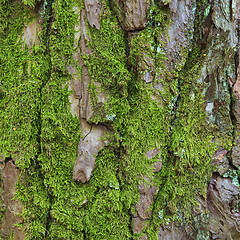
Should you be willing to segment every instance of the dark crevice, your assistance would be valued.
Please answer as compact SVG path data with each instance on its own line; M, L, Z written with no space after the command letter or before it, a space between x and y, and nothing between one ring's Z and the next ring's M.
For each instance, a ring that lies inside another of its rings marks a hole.
M34 8L33 9L33 13L37 15L40 14L38 13L42 11L41 10L44 4L44 1L43 0L38 2L37 2Z
M114 154L119 161L118 160L118 165L116 175L116 177L118 181L120 191L122 191L122 184L123 186L120 173L121 163L121 158L123 157L122 155L124 151L124 146L123 148L121 141L119 144L118 150L117 148L114 152ZM133 218L133 216L131 212L131 209L127 209L127 212L130 218L130 221L128 225L129 231L131 234L132 237L134 233L133 231L133 228L131 223ZM129 240L131 240L134 238L129 238Z
M147 28L149 27L142 27L140 28L134 28L136 29L125 31L128 33L138 34L140 32L146 29Z
M239 50L237 50L234 56L235 70L235 75L234 84L237 80L238 71L239 61Z
M232 132L232 146L233 146L236 140L236 132L237 120L234 113L235 102L234 97L233 88L234 84L233 86L230 81L228 84L228 89L230 97L230 103L229 107L230 109L230 113L229 111L231 122L233 127ZM234 57L235 63L235 82L234 80L235 84L237 80L238 70L239 58L238 60L239 54L239 52L237 51ZM232 155L233 147L232 148L229 153L229 163L232 167L236 168L233 164ZM228 77L227 75L226 77Z
M231 0L229 2L230 19L231 22L233 19L233 8L232 10L233 5L233 1Z
M129 231L131 235L132 236L134 235L132 224L132 221L134 217L133 216L130 209L128 210L128 214L130 217L130 221L128 227L129 227ZM131 237L129 240L133 240L133 237Z
M119 0L118 2L115 0L109 0L108 3L109 8L110 8L113 13L113 15L117 18L118 24L121 28L122 29L124 30L125 15L124 13L125 5L123 0Z
M83 138L83 142L85 140L87 136L91 133L92 129L92 125L94 124L89 125L91 126L89 131Z
M228 89L230 97L230 107L229 105L230 111L230 117L232 124L233 128L232 133L233 140L232 138L232 146L234 146L235 142L236 142L237 124L238 121L234 113L235 103L236 99L235 101L233 90L234 84L236 84L239 72L239 55L240 47L239 49L240 37L240 30L239 25L240 21L238 18L237 23L236 33L238 38L238 48L234 56L235 72L235 77L234 82L228 81ZM233 165L232 154L233 148L234 147L232 147L229 153L229 162L230 166L237 170L237 168ZM231 5L231 11L232 9L232 0L230 1ZM230 80L229 78L228 80Z
M154 201L153 200L152 209L152 214L150 219L150 223L154 220L154 216L156 208L157 203L159 200L160 198L161 200L161 193L168 179L167 175L164 179L164 181L162 183L161 188L158 189L158 192Z
M216 179L215 180L220 176L219 172L213 172L212 175L212 179ZM211 183L212 182L208 183L211 184Z
M236 32L238 39L238 46L239 48L240 40L240 28L239 23L240 25L240 19L237 19L236 24Z
M43 53L42 54L46 56L48 63L49 68L47 69L48 70L44 69L46 71L45 76L40 84L39 89L39 94L40 102L38 110L37 119L37 124L38 132L37 136L38 148L37 154L33 160L32 161L32 165L34 165L35 170L39 175L44 187L44 181L45 177L43 172L42 171L41 163L39 162L38 158L42 153L42 138L41 140L42 132L42 107L44 103L45 98L44 100L42 93L43 89L50 80L51 78L52 68L52 64L50 55L49 42L50 38L51 26L53 19L53 13L52 8L53 0L49 0L51 1L46 1L46 5L43 5L43 10L44 14L43 19L43 32L41 36L40 40L46 47ZM46 216L45 238L48 236L51 225L52 220L51 215L51 206L53 202L52 196L48 189L46 189L48 196L50 204L49 203L49 208L46 212L47 218Z
M41 138L42 124L42 117L41 119L42 111L42 105L44 101L42 94L42 91L43 89L51 78L52 64L50 55L49 44L50 35L51 29L51 25L53 20L53 16L52 7L53 0L52 0L48 2L47 3L47 9L45 10L47 15L48 16L44 16L45 21L43 25L45 27L43 31L44 33L41 40L46 46L46 49L44 53L43 54L47 56L48 56L48 67L49 65L48 71L46 74L45 80L44 78L43 78L39 88L39 94L41 102L39 107L38 114L38 135L37 140L39 148L38 150L38 154L39 156L42 152Z
M5 165L6 164L10 161L12 161L15 166L15 162L13 161L11 160L13 160L11 156L10 157L6 157L4 161Z
M87 240L87 236L85 230L84 229L82 230L83 236L83 240Z
M52 67L52 63L50 53L49 44L51 32L51 25L53 21L53 12L52 5L54 1L55 0L51 0L48 2L47 8L48 8L46 12L49 14L47 18L46 33L48 37L47 38L46 44L48 57L49 59L49 72L48 77L44 83L45 86L50 79L51 79ZM51 227L52 222L51 209L52 211L53 198L51 194L47 188L48 193L49 203L49 208L47 212L46 224L46 228L45 237L47 237L49 233L49 231ZM44 100L41 95L41 103L43 103ZM41 125L40 131L42 130L42 126ZM43 181L44 181L44 176L42 177ZM41 111L43 110L41 109L40 109ZM42 109L42 104L41 106ZM41 122L42 124L42 119ZM41 142L40 145L41 147ZM40 136L41 138L41 135Z
M237 168L236 166L231 163L233 162L229 162L229 169L236 170L238 170L238 166Z
M234 105L233 92L232 88L229 83L229 85L228 88L230 96L230 104L229 109L230 107L230 113L229 111L231 122L233 127L232 134L232 143L234 144L232 144L234 147L235 140L235 136L236 126L237 120L234 114ZM232 156L232 148L231 148L229 156L229 164L232 165L233 165Z

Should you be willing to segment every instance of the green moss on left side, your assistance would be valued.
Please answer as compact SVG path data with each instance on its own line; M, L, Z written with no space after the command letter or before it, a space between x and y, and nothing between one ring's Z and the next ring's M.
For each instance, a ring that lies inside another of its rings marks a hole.
M44 18L43 26L45 30L40 33L39 45L35 45L30 49L24 45L21 37L24 25L28 22L27 14L29 10L18 3L9 1L1 3L1 8L4 12L2 21L4 30L1 34L0 46L1 50L1 82L3 94L1 94L1 106L4 110L1 115L1 151L17 159L17 165L21 170L21 176L17 188L16 194L23 205L23 226L25 227L26 239L60 239L64 238L71 239L83 239L83 222L79 220L84 213L79 212L79 207L85 199L84 189L74 183L72 179L72 170L77 154L77 148L80 137L80 125L79 120L71 115L69 99L70 94L66 85L71 77L66 70L67 64L76 64L72 58L73 52L74 30L76 19L75 13L69 10L74 5L74 1L55 1L53 6L49 4L46 13L54 13L54 29L51 29L48 17ZM16 15L11 12L15 11Z

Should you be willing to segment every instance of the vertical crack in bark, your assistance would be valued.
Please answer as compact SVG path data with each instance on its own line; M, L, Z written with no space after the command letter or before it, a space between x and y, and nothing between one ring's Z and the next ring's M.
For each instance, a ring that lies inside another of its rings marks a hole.
M47 42L47 52L49 56L49 75L47 80L48 80L45 84L51 79L52 68L52 64L49 47L50 38L51 28L51 24L53 20L53 12L52 5L54 1L55 0L50 0L48 3L48 11L49 15L47 21L47 37L48 35ZM48 236L52 221L51 212L52 208L53 200L52 196L48 189L47 189L49 200L50 203L49 208L47 212L46 227L45 237L47 237ZM43 102L44 99L41 98L42 102ZM43 182L44 180L44 175L43 177Z
M232 153L234 144L236 139L235 135L236 131L236 128L237 120L234 114L234 104L233 87L234 85L231 86L231 83L228 84L228 89L230 97L230 107L229 105L230 111L229 113L231 121L233 127L232 132L232 147L229 153L229 163L232 167L233 166ZM236 77L235 82L237 81L238 69L238 57L239 53L237 52L236 51L235 58L235 65Z
M90 126L90 129L88 133L84 136L82 140L84 141L89 134L91 133L92 129L92 123Z
M233 8L232 10L233 5L233 1L231 0L229 0L229 5L230 17L230 21L234 20L233 19Z
M46 54L49 68L45 79L43 79L39 88L40 103L39 105L37 122L38 132L37 138L38 146L38 151L33 162L35 166L36 171L38 172L41 179L42 179L43 184L44 186L44 180L45 176L42 172L42 168L40 162L39 163L38 158L42 153L42 148L43 150L41 135L42 137L42 109L44 102L43 94L42 93L43 89L47 84L50 81L52 72L52 63L51 59L49 46L50 38L51 25L53 18L53 14L52 5L54 1L55 0L51 0L49 1L45 1L44 3L46 8L44 10L44 17L45 23L43 23L45 27L43 36L42 40L42 44L46 44L46 49L44 54ZM46 213L47 213L45 232L45 237L49 236L48 235L52 220L51 216L52 196L48 189L46 189L48 196L50 204L49 208Z
M237 168L238 167L234 166L232 156L233 148L237 140L236 133L237 135L237 125L238 121L234 113L235 104L236 103L234 102L239 100L235 99L233 89L234 86L237 82L240 75L239 69L240 71L239 60L240 49L239 46L239 41L240 35L239 28L237 29L238 45L238 49L235 54L234 56L235 72L235 77L234 82L233 84L229 78L228 81L228 89L230 97L230 117L233 128L232 133L232 147L229 153L229 163L233 168L237 170Z

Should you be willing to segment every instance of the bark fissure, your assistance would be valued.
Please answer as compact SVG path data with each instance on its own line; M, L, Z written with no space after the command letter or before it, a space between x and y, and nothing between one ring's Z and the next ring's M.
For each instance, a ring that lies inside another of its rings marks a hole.
M54 1L55 0L45 1L45 9L43 18L44 20L43 25L46 27L42 30L44 31L41 41L46 47L45 54L47 58L48 62L48 68L47 73L45 76L45 80L43 77L39 90L40 101L37 120L38 122L38 135L37 139L38 145L38 153L35 157L34 161L35 165L35 169L38 171L40 178L42 181L43 185L45 185L44 182L45 177L43 172L42 171L41 163L38 161L38 157L42 155L43 151L42 140L42 107L45 101L45 100L42 93L43 90L51 79L53 65L52 67L51 54L49 47L51 32L51 25L53 21L53 12L52 5ZM49 203L49 207L46 213L47 217L46 216L45 239L49 234L50 230L52 221L51 213L53 201L53 198L51 192L49 192L49 189L46 189L48 195Z

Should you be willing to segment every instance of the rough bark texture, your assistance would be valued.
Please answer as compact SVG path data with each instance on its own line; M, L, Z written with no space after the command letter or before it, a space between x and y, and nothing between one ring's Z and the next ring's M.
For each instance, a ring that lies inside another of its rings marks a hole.
M1 204L1 239L56 239L154 239L171 240L240 239L240 186L239 179L240 157L240 57L239 43L240 0L165 0L159 1L137 0L31 1L6 1L0 3L1 19L0 24L0 100L1 122L0 126ZM17 228L16 223L23 223Z

